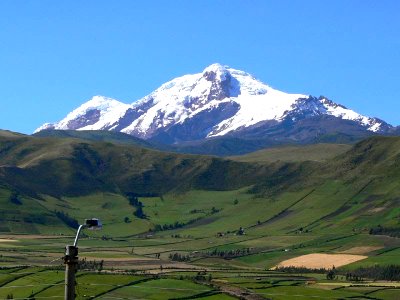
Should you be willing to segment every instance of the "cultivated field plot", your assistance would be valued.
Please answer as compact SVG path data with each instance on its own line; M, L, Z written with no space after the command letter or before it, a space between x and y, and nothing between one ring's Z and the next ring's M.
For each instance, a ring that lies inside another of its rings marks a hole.
M283 261L278 264L277 267L303 267L313 269L319 269L323 268L325 269L329 269L333 267L338 267L353 263L363 259L367 259L367 256L358 255L340 254L327 254L314 253L310 254L304 255Z

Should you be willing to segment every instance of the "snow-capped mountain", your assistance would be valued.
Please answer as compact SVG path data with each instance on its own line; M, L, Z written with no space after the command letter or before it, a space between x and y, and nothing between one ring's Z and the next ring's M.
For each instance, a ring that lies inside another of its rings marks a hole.
M45 129L102 130L118 131L146 139L150 138L169 143L198 140L206 138L228 135L240 136L241 132L248 132L253 129L270 128L286 124L289 120L292 125L301 120L325 116L333 118L337 121L349 122L361 130L377 133L383 133L389 130L392 126L379 119L364 116L331 101L324 97L315 98L309 95L285 93L272 88L258 80L248 73L218 64L211 64L201 73L183 76L172 80L164 84L149 95L129 105L116 100L100 96L96 96L69 114L62 121L55 123L47 123L36 130L40 131Z
M113 124L121 118L131 106L118 101L114 99L101 96L94 96L93 98L76 109L67 115L64 119L57 123L46 123L37 129L35 132L48 129L67 130L98 130L109 129L110 124Z

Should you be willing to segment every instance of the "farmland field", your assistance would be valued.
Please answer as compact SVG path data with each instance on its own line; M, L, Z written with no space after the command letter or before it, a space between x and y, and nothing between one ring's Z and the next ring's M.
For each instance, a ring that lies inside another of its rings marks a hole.
M342 183L334 181L314 191L283 193L279 199L255 198L244 189L229 191L192 191L186 194L139 198L149 219L123 222L124 216L132 216L133 209L120 196L111 194L96 194L91 196L63 198L63 205L70 207L71 216L81 220L93 210L103 221L103 231L84 231L79 243L79 257L88 261L103 262L103 269L82 269L77 274L77 298L84 299L90 297L103 298L162 299L234 299L242 296L251 299L307 299L311 296L332 299L342 299L373 294L376 299L395 299L400 293L397 284L387 287L376 284L372 292L369 288L373 282L366 280L352 283L346 280L343 272L332 280L327 280L326 273L289 273L269 269L290 259L298 258L313 253L329 256L359 256L364 259L342 266L347 271L362 266L392 264L399 256L400 243L397 238L369 234L361 228L355 231L343 229L334 234L318 223L322 216L329 215L340 206L320 206L311 219L306 219L307 211L320 199L336 193ZM0 274L0 297L5 298L12 294L13 298L42 297L62 297L64 281L62 259L64 246L72 242L75 231L67 227L49 227L41 233L5 234L0 235L0 263L4 268ZM174 224L174 222L189 224L158 231L148 231L155 224ZM48 198L40 206L52 211L57 205L56 199ZM333 223L342 223L346 229L346 215L339 214L330 218ZM307 265L312 268L331 267L333 263L323 259L324 265ZM82 211L73 208L83 201L90 204ZM289 208L294 212L288 215L281 213ZM243 228L244 234L238 234L239 227ZM101 207L110 202L106 211ZM369 216L372 222L376 216ZM348 287L357 284L357 288ZM139 234L147 229L146 234Z

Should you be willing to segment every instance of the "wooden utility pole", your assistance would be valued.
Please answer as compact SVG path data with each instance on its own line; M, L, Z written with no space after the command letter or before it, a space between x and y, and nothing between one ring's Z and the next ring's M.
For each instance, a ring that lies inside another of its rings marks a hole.
M65 249L66 249L64 259L64 264L66 265L65 274L65 295L64 299L67 300L75 300L75 274L77 270L78 260L78 247L71 245L67 245Z
M75 273L77 272L78 260L78 249L77 245L80 233L82 229L86 228L92 230L100 230L102 227L100 220L95 218L90 219L86 219L84 225L79 225L75 238L73 245L67 245L65 248L64 264L66 265L65 274L65 295L64 300L75 300L75 284L76 286L75 277Z

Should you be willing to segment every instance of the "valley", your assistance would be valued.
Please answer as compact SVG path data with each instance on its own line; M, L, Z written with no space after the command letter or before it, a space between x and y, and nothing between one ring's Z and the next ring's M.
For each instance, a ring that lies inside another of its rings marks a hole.
M378 277L393 265L398 265L400 254L399 226L400 218L399 187L400 137L372 137L353 145L322 144L276 148L239 157L224 158L163 152L138 145L72 137L35 137L3 132L0 138L0 267L0 298L12 294L14 298L29 297L61 297L63 293L63 258L65 245L72 243L78 224L91 217L99 218L104 225L101 231L84 231L79 244L79 258L86 261L77 274L77 299L95 298L170 299L308 299L312 298L335 299L395 299L400 293L398 278ZM318 258L308 265L305 258L297 269L279 267L280 263L305 255L357 256L359 260L335 267L333 277L328 279L327 261ZM374 278L358 275L366 271L375 273Z

